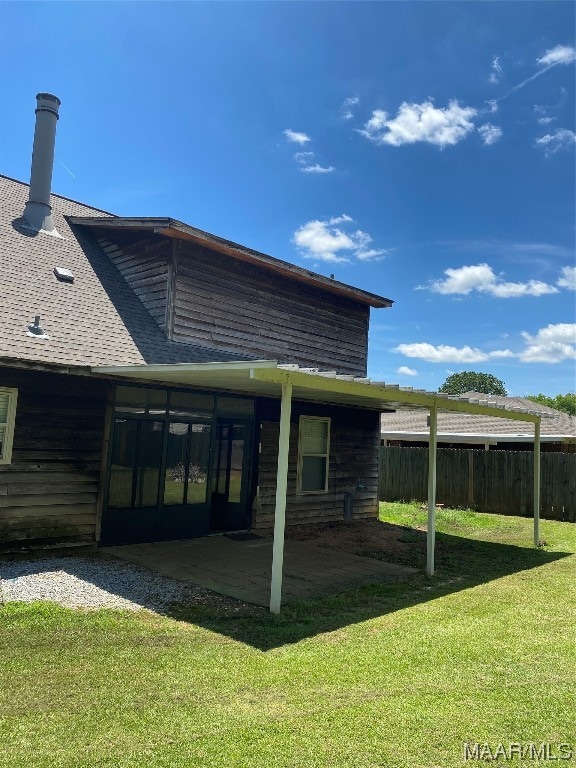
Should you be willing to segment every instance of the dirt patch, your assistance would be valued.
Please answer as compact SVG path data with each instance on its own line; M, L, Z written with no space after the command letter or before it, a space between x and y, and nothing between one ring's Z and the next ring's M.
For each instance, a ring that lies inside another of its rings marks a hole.
M358 520L351 523L337 522L290 527L286 529L286 538L313 543L318 546L344 551L363 556L368 556L388 562L422 568L425 562L426 544L426 531L375 520Z

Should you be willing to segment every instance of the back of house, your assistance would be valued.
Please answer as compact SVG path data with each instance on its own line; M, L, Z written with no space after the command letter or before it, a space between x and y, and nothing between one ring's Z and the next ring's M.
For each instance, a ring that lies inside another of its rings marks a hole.
M220 531L267 530L273 525L280 410L278 390L256 383L253 371L259 368L314 370L352 380L366 377L370 308L390 307L392 302L165 217L121 217L50 193L59 100L49 94L39 94L30 185L0 175L0 302L2 322L0 345L0 549L55 546L89 546L184 538ZM354 495L354 515L364 518L377 515L379 411L331 404L294 397L291 416L287 500L287 524L339 520L343 515L345 498Z

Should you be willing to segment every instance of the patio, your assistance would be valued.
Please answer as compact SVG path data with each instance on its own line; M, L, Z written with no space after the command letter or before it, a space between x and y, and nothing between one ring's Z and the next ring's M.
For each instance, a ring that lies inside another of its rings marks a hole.
M143 566L181 581L199 585L219 593L245 602L268 607L270 599L273 539L246 534L222 534L193 539L100 548L103 552ZM416 569L405 567L293 540L285 540L282 599L287 603L337 592L362 584L402 579L416 573Z

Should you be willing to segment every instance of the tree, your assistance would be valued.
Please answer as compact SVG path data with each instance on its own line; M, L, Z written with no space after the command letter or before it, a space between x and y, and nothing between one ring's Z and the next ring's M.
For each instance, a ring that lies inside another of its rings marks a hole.
M543 394L533 395L528 395L527 398L538 403L566 413L573 416L576 416L576 393L567 393L564 395L560 394L554 397L550 397Z
M445 381L438 391L442 393L457 395L470 391L478 392L490 395L497 395L506 396L507 392L503 382L499 379L490 374L478 372L465 371L450 375Z

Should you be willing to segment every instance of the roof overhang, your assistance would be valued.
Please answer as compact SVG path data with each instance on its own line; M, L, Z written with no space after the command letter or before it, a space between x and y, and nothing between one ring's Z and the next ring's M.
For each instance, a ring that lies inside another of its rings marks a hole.
M107 216L88 217L76 216L68 216L68 221L73 224L91 227L103 230L109 229L146 231L179 240L189 241L201 246L224 254L238 260L258 265L268 270L310 285L321 288L326 291L375 308L385 308L393 306L392 300L354 287L295 265L206 232L171 218L163 217L142 217L138 218Z
M297 400L368 409L376 411L407 408L436 409L440 411L453 411L505 418L536 424L540 423L540 415L469 402L446 395L393 387L350 377L341 377L332 372L294 370L289 367L280 367L276 361L263 360L220 363L198 363L167 365L101 366L92 368L93 373L140 383L153 383L175 386L187 386L256 396L277 398L281 396L283 384L292 384L292 397Z

